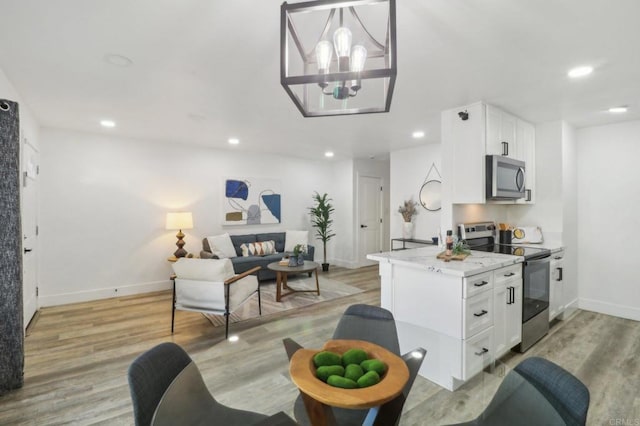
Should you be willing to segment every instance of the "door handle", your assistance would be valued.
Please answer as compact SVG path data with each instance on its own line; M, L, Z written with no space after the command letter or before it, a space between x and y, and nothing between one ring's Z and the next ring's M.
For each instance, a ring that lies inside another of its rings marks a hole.
M360 227L361 228L366 228L369 226L361 224Z
M32 251L32 249L24 248L23 251L24 253L28 253Z

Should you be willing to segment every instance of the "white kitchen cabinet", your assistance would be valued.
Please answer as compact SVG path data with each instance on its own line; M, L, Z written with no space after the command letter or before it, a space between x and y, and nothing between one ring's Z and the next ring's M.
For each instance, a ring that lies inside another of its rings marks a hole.
M565 311L563 274L564 270L564 250L552 254L550 263L550 284L549 307L549 317L550 321L554 319L559 315Z
M513 347L521 342L522 330L522 266L519 264L512 266L499 269L494 271L494 288L493 292L494 300L494 354L497 359L506 353Z
M443 177L450 182L450 196L452 204L486 204L486 189L485 182L486 174L485 155L503 155L526 162L526 184L531 201L519 201L528 204L532 203L535 196L535 130L534 126L496 107L479 102L445 111L441 113L441 135L443 150ZM501 204L513 204L517 201L495 201ZM467 118L463 120L460 116L460 112L468 112Z
M516 126L517 154L517 158L525 162L525 188L526 198L517 200L517 204L534 204L536 193L536 169L535 146L535 127L530 123L517 119Z
M404 257L406 253L391 252L387 254L369 255L372 260L380 261L381 293L381 306L391 311L395 318L402 353L420 346L428 350L420 370L420 375L450 390L454 390L480 372L497 358L496 348L500 347L501 355L520 342L521 324L522 263L514 263L510 256L479 252L474 254L475 262L449 264L439 261L435 257L439 250L435 247L415 249L409 260ZM493 292L496 287L502 288L501 296ZM501 262L491 269L487 266L495 261ZM461 274L459 268L468 270Z
M516 138L516 125L517 121L516 117L490 105L486 105L486 155L499 155L511 158L520 159L517 154L519 154L517 146L518 142Z
M443 180L450 181L451 202L457 204L485 204L485 157L486 153L485 138L485 105L478 102L473 104L443 112L441 116L441 135L443 146ZM468 115L466 120L462 120L458 114L466 111Z

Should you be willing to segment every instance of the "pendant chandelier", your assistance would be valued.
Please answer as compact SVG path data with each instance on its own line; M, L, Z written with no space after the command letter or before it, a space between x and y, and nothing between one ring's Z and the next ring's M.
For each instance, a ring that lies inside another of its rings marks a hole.
M395 0L317 0L293 4L283 3L281 9L281 84L304 117L309 117L389 112L397 70L396 43Z

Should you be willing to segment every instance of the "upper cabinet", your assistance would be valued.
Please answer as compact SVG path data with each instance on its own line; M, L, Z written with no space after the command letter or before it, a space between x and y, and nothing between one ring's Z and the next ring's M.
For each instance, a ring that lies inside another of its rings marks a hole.
M516 158L525 162L526 169L525 180L525 190L526 198L517 200L517 204L534 204L536 192L535 189L536 174L535 159L535 127L530 123L517 118L516 125L516 133L517 149Z
M442 171L450 181L451 195L451 202L455 204L486 204L485 169L485 155L499 155L524 161L526 170L525 177L526 198L515 201L489 201L493 203L510 204L532 204L535 199L535 128L532 124L518 118L496 107L480 102L449 110L443 112L441 128L444 164L449 166L449 170Z
M517 125L517 118L495 107L489 105L485 105L486 111L486 155L498 155L505 156L510 158L519 159L518 154L516 129Z

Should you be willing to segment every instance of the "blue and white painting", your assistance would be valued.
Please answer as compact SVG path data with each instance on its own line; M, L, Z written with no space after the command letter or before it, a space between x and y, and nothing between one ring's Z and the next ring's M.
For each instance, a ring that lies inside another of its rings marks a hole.
M223 225L252 225L281 223L281 182L276 179L254 178L224 178Z

